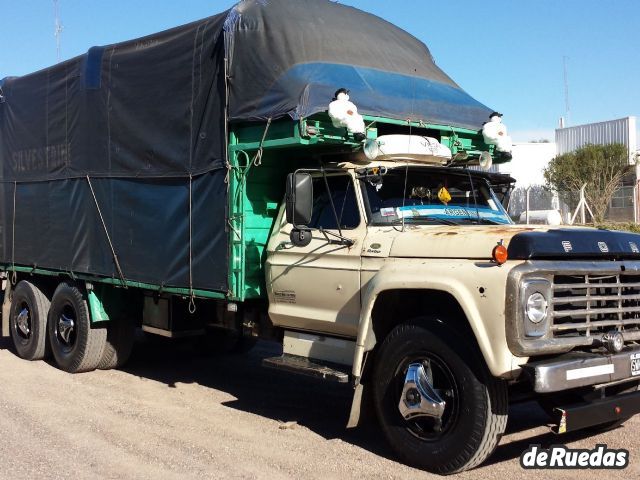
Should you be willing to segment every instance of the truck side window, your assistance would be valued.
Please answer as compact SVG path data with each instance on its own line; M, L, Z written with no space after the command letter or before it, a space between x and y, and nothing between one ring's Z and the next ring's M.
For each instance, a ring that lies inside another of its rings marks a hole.
M340 225L341 229L353 229L359 226L360 222L360 215L355 193L354 185L350 177L346 175L340 175L336 176L327 176L327 180L330 192ZM336 229L338 228L325 182L324 177L318 177L313 179L313 190L314 194L313 203L313 213L311 222L309 227L313 228Z

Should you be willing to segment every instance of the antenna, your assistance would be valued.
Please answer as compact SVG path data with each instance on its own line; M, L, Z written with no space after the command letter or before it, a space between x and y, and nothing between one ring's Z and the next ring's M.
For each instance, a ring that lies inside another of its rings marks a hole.
M570 120L570 113L569 92L568 73L567 64L569 57L563 55L563 66L564 86L565 108L565 116L566 126L569 126Z
M57 62L60 62L60 54L61 38L61 34L64 28L60 21L59 8L59 0L53 0L54 11L55 23L54 35L56 39L56 58Z

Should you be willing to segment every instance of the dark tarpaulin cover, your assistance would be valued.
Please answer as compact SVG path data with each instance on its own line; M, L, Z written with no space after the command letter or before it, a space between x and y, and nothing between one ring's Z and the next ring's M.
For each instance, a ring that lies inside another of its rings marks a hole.
M323 0L255 0L241 2L231 9L225 25L231 79L230 83L229 120L258 120L286 115L297 118L326 110L337 88L344 87L350 90L351 97L361 113L402 120L408 119L478 129L489 119L490 110L467 94L436 65L426 45L405 31L378 17L354 8Z
M189 287L227 292L227 265L225 135L224 107L225 99L223 26L226 13L141 39L89 50L87 54L24 77L6 79L2 86L4 102L0 104L0 141L2 217L2 262L119 278L99 211L99 207L126 279L166 286Z
M99 209L127 280L228 292L227 245L226 121L254 121L287 116L295 119L326 110L336 88L346 87L362 113L398 119L408 119L479 129L490 110L470 97L436 66L426 46L406 32L373 15L324 0L246 0L219 15L136 40L90 49L86 54L24 77L9 77L0 82L0 195L1 257L2 262L118 277Z

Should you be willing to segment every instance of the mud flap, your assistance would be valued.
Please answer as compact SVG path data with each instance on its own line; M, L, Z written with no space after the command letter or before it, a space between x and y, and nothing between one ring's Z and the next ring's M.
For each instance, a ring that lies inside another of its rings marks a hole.
M12 285L9 279L3 279L2 281L5 287L3 294L2 313L2 337L10 337L9 323L11 307Z
M361 415L362 399L364 392L364 386L359 383L355 388L352 404L348 421L347 428L354 428L360 425Z
M362 383L358 383L355 388L352 404L348 421L347 428L354 428L362 425L374 419L375 413L371 396L371 389L369 385L363 385Z

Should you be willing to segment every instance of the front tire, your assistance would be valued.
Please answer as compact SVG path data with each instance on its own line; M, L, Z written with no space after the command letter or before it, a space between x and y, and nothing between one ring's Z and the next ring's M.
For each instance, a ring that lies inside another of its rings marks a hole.
M493 452L506 428L508 405L506 383L492 377L480 356L458 336L433 319L423 318L396 326L383 342L378 353L375 366L373 396L378 418L383 431L391 446L406 463L440 474L449 474L473 468L481 463ZM423 372L423 380L428 382L427 389L436 392L436 397L445 402L444 409L437 413L424 414L406 419L407 413L401 414L402 398L414 401L416 391L407 390L407 373L421 367Z
M48 330L52 353L59 368L70 373L77 373L95 370L102 358L107 334L107 328L93 328L87 303L81 290L75 285L63 282L55 290L51 303L48 319Z
M50 301L42 291L32 283L23 280L18 283L12 293L10 324L11 337L17 354L23 359L32 361L45 359L48 353L47 344L47 317L50 305Z

